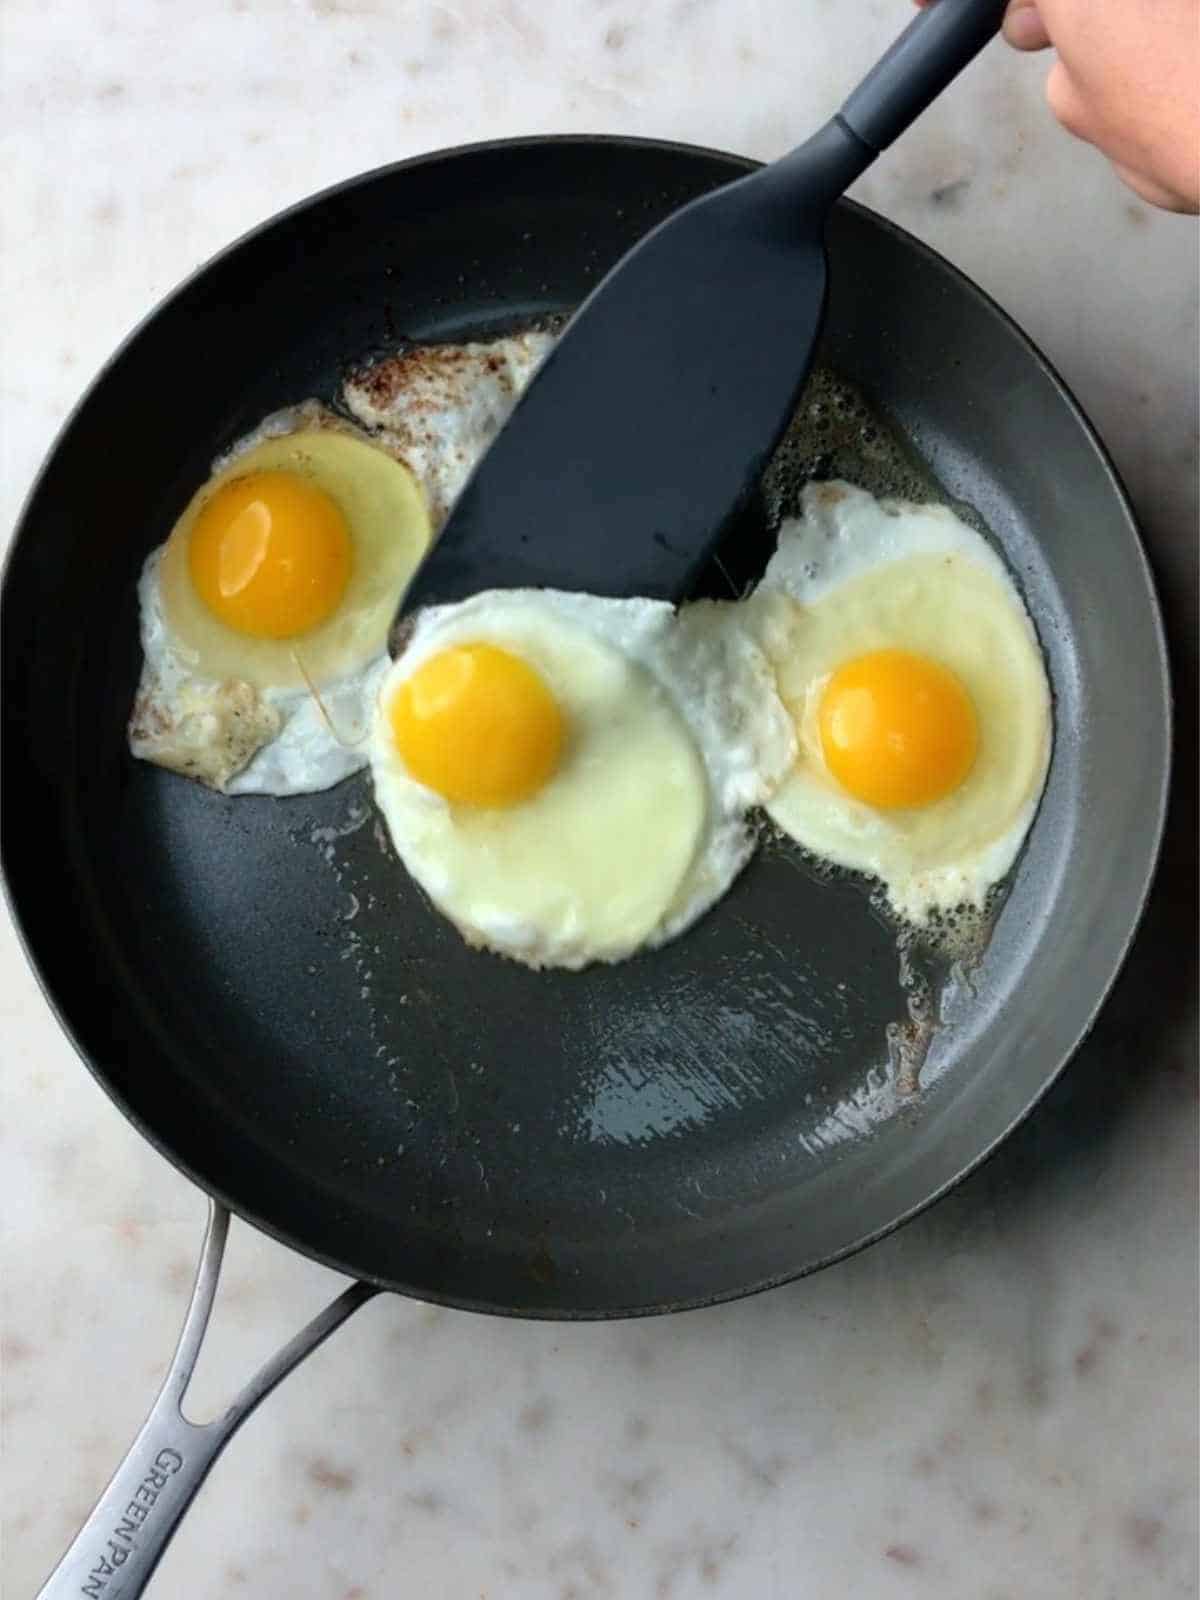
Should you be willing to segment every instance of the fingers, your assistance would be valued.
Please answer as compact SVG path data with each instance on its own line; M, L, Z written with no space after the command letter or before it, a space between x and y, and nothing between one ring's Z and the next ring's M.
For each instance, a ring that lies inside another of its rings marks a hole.
M1181 214L1196 214L1198 209L1196 200L1191 196L1180 194L1162 184L1157 180L1118 163L1113 163L1114 169L1122 181L1142 199L1156 208Z
M1038 51L1049 47L1051 42L1035 0L1012 0L1005 15L1003 30L1006 41L1014 48L1023 51Z
M1047 77L1045 87L1046 99L1052 113L1063 128L1079 139L1090 141L1092 136L1089 128L1086 105L1063 62L1059 60L1055 62Z

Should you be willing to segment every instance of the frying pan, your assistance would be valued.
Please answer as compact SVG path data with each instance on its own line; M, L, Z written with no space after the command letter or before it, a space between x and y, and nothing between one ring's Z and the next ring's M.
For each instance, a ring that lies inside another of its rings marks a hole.
M408 339L475 337L569 309L618 255L677 205L748 170L750 163L708 150L624 139L568 138L491 143L423 158L359 177L276 218L204 267L135 331L69 420L30 498L12 548L3 590L3 864L15 917L49 1000L91 1071L134 1124L215 1201L196 1293L171 1374L142 1435L46 1593L138 1593L187 1501L236 1425L288 1369L378 1287L473 1310L538 1317L614 1317L705 1305L805 1274L877 1238L938 1196L984 1158L1044 1092L1089 1027L1128 947L1157 857L1168 773L1169 693L1158 607L1129 507L1104 451L1058 377L1000 309L925 246L858 206L841 204L830 225L831 296L820 362L858 390L882 424L898 430L947 496L972 508L1004 550L1041 636L1055 697L1054 758L1040 811L981 963L948 993L916 1094L898 1094L888 1050L910 1013L896 937L855 882L818 880L792 850L770 844L711 915L678 942L614 968L538 974L468 949L408 881L375 823L365 776L313 797L226 799L128 757L123 734L139 665L134 582L216 454L277 407L313 394L332 399L347 368ZM258 1375L227 1416L201 1430L178 1414L214 1290L229 1210L360 1281Z

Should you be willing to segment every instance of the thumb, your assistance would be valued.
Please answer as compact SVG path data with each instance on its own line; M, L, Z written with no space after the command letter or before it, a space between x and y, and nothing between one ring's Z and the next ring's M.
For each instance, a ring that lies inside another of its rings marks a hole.
M1036 0L1011 0L1004 18L1003 31L1006 41L1014 48L1023 51L1037 51L1050 47L1052 42L1041 17ZM919 8L926 8L937 0L913 0Z
M1037 0L1012 0L1005 15L1003 30L1006 41L1014 48L1023 51L1037 51L1049 47L1052 42L1046 29L1037 5Z

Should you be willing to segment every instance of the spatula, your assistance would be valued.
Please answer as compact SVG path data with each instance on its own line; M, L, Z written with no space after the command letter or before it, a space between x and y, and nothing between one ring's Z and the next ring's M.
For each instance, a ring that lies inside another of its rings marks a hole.
M391 634L394 655L404 639L403 619L420 606L463 599L486 588L555 587L620 597L639 595L678 601L690 593L715 546L754 486L796 405L813 356L826 296L825 225L834 201L964 68L999 28L1007 0L940 0L918 15L830 121L792 154L681 208L626 254L580 308L469 481L403 599Z

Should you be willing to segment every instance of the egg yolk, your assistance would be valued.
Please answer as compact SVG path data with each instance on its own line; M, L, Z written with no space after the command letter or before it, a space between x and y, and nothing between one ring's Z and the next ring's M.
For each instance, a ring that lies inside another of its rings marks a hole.
M564 716L540 675L517 656L490 644L476 643L447 648L425 660L397 689L388 708L395 745L411 776L453 804L508 808L527 799L545 784L557 768L565 739Z
M830 676L819 705L819 728L825 763L837 782L854 797L877 810L926 807L951 793L964 781L976 758L979 737L975 708L963 684L953 672L927 657L897 649L881 649L850 660Z
M352 547L348 522L332 498L309 480L283 470L267 470L231 480L214 493L196 517L189 539L189 567L195 590L208 609L234 631L260 638L287 639L304 633L330 618L340 603L351 573Z

